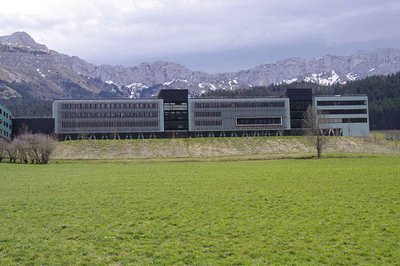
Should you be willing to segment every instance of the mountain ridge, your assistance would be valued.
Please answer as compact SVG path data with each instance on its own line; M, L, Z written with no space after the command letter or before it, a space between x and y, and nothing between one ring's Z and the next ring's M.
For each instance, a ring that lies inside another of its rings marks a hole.
M392 48L380 48L370 51L358 51L349 56L327 55L317 58L306 59L297 57L293 57L259 65L249 69L232 72L211 74L200 71L194 71L181 64L165 61L145 62L131 67L92 64L76 56L68 56L49 49L45 45L36 43L32 37L25 32L17 32L7 36L0 36L0 80L9 83L25 83L29 95L35 98L51 99L58 98L74 98L99 96L126 97L136 98L156 94L159 89L165 88L188 89L192 95L197 95L220 89L225 90L233 90L258 86L267 86L271 84L289 84L295 82L306 81L324 85L340 84L374 75L385 75L400 71L400 49ZM12 88L12 86L0 85L0 98L21 97L23 93Z

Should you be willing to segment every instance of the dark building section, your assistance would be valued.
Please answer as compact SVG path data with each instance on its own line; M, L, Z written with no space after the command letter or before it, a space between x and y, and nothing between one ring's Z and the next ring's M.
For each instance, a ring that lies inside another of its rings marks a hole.
M54 133L54 119L52 118L12 118L12 136L13 138L24 132L37 133L41 133L50 135Z
M312 101L313 97L312 93L312 89L305 88L307 89L287 89L287 96L290 102L290 121L292 132L295 135L304 133L302 131L304 119L304 114L309 107L312 106Z
M163 89L159 91L158 97L159 99L163 99L165 101L163 102L172 103L187 103L188 101L188 90L170 89Z
M187 132L189 128L188 117L188 90L164 89L159 92L158 98L163 100L164 108L164 128L165 132Z

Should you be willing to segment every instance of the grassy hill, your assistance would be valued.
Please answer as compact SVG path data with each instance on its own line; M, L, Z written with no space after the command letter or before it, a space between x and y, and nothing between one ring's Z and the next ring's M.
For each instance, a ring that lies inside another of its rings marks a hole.
M238 156L249 156L263 158L301 157L314 155L314 147L309 144L303 137L250 137L248 138L198 138L176 139L114 140L92 140L70 141L58 142L52 159L119 159L142 158L204 158ZM332 137L330 142L326 150L327 153L382 153L387 154L400 153L400 142L396 141L385 141L382 134L377 134L374 137L362 138Z

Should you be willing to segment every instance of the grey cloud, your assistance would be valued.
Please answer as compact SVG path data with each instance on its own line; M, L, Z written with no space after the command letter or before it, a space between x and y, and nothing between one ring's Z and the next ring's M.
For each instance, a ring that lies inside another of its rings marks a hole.
M237 59L236 68L247 65L249 61L242 56L235 56L235 53L243 53L256 61L258 52L263 54L257 57L270 59L274 56L264 56L268 53L285 54L279 47L285 47L287 56L292 56L294 51L298 51L297 56L308 56L314 51L325 51L329 48L334 49L330 52L357 49L356 45L363 47L387 40L387 46L397 46L400 38L397 27L400 23L400 5L398 1L358 0L347 1L341 0L304 0L300 1L278 0L201 0L115 0L111 2L103 0L78 2L70 9L60 11L55 14L47 14L37 17L23 15L11 18L0 18L0 26L5 30L24 30L32 34L36 39L44 41L51 48L97 62L104 59L104 63L136 63L140 60L174 58L184 61L213 65L213 59L218 58L214 63L219 65L228 55ZM305 45L300 50L297 45Z

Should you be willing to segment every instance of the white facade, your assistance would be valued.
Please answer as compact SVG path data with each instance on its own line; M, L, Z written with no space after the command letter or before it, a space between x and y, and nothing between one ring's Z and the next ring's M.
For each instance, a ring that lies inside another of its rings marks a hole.
M313 105L316 111L319 127L324 130L326 134L341 136L368 136L369 134L368 96L314 96Z

